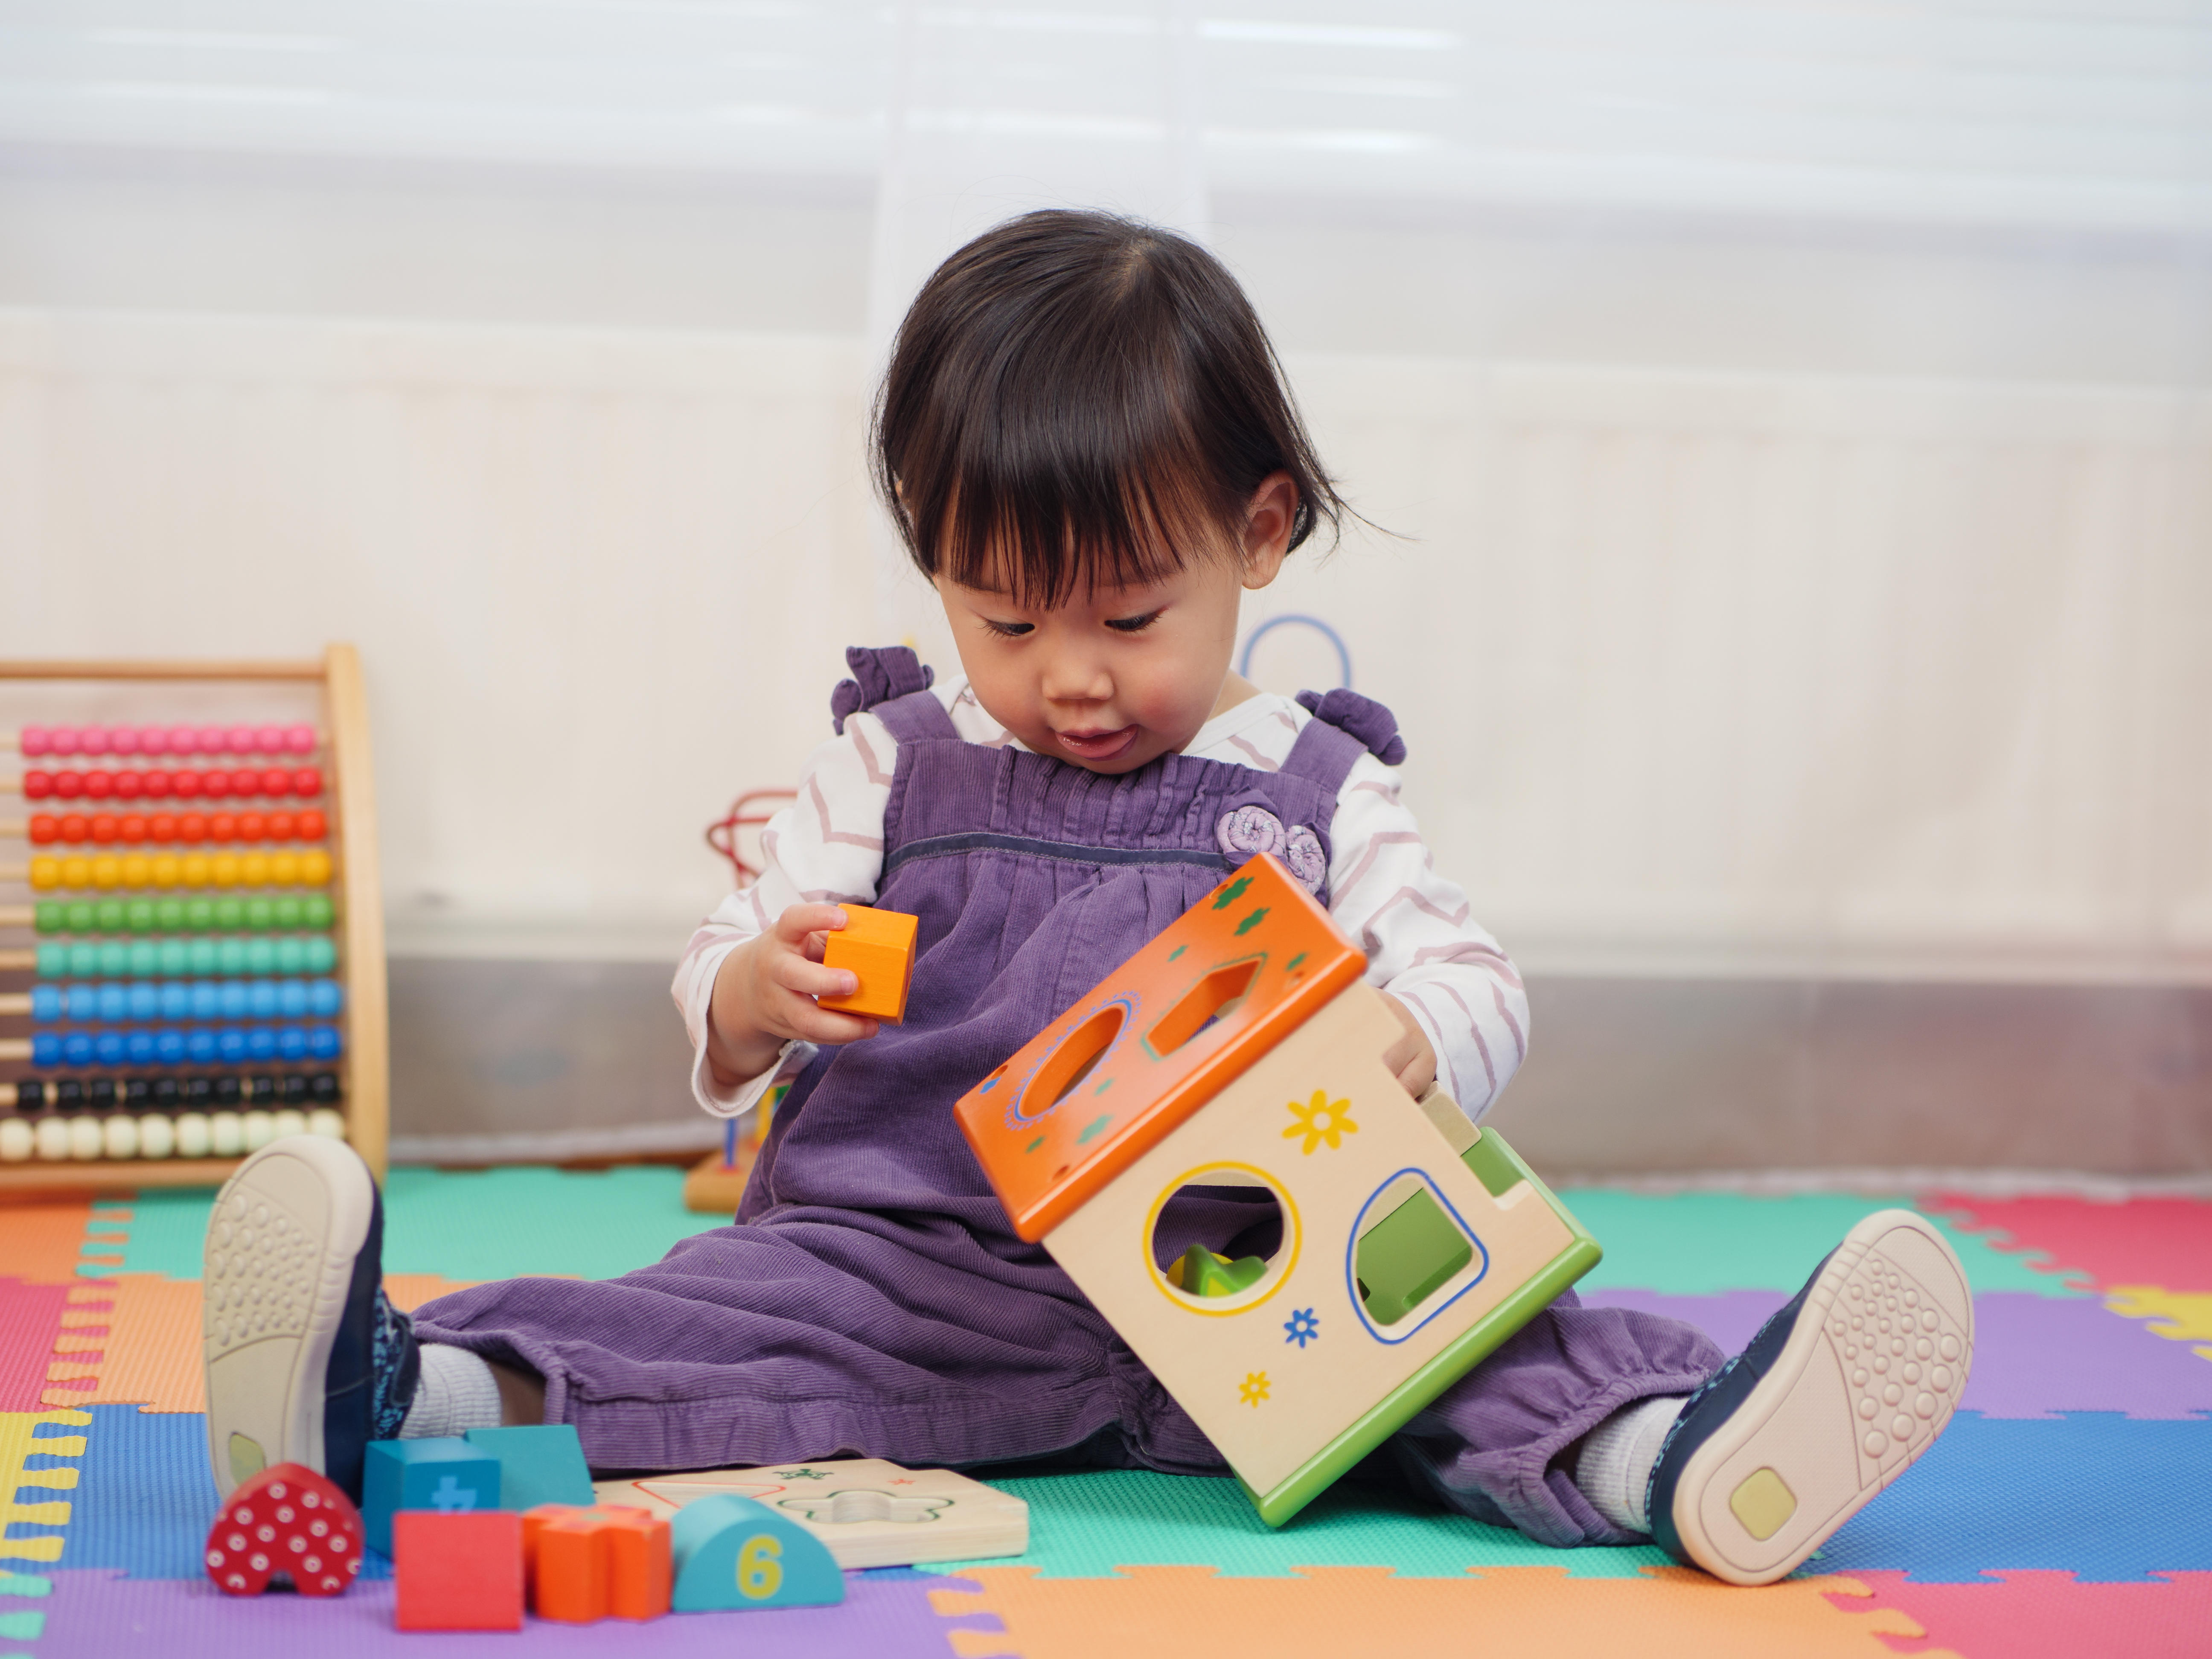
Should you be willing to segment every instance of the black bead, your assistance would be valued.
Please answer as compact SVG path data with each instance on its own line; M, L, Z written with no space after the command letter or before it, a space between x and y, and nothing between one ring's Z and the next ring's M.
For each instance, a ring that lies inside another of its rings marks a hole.
M151 1087L152 1098L155 1105L165 1108L173 1107L178 1103L179 1092L177 1079L168 1077L162 1077L153 1081Z
M203 1076L180 1080L184 1097L188 1103L197 1107L204 1107L211 1102L215 1092L212 1080Z
M53 1086L53 1103L58 1107L76 1107L84 1104L85 1092L83 1085L78 1079L58 1079Z
M141 1107L149 1103L152 1097L152 1087L149 1080L143 1078L134 1078L123 1084L123 1101L132 1107Z
M95 1108L112 1108L116 1104L117 1085L112 1079L100 1078L91 1080L87 1090L89 1103Z
M287 1075L281 1079L283 1086L282 1099L288 1104L296 1104L302 1102L308 1097L308 1079L297 1073Z
M332 1073L318 1073L309 1079L312 1098L319 1103L335 1103L340 1097L337 1076Z
M226 1075L214 1080L214 1094L216 1103L222 1106L237 1105L240 1097L240 1079L234 1076Z
M15 1086L15 1103L18 1110L31 1111L43 1109L47 1101L47 1087L42 1080L33 1079L18 1083Z

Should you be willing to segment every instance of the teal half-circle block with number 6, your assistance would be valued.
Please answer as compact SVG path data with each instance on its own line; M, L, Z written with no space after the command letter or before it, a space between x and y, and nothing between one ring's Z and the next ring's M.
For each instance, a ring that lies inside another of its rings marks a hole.
M826 1547L804 1528L756 1500L723 1492L682 1506L670 1522L674 1582L672 1605L677 1613L838 1604L845 1598L844 1577Z

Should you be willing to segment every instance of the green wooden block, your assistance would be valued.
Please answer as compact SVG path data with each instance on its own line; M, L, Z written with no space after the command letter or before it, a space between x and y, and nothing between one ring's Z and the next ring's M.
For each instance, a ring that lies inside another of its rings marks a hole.
M590 1473L576 1431L567 1424L470 1430L465 1437L469 1444L498 1460L501 1472L501 1507L520 1511L548 1503L588 1508L596 1503Z
M677 1612L734 1610L836 1604L845 1599L845 1579L826 1547L801 1527L753 1499L724 1492L685 1504L670 1522L674 1574L672 1607Z

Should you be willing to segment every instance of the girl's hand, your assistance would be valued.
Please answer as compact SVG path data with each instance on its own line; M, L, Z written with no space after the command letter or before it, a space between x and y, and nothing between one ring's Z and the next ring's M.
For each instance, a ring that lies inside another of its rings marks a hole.
M1433 1048L1410 1011L1396 996L1384 991L1383 1000L1403 1028L1401 1037L1384 1052L1383 1060L1409 1094L1418 1098L1436 1079L1437 1060Z
M766 932L728 954L718 971L710 1004L707 1048L710 1068L717 1084L727 1087L757 1076L774 1062L784 1042L795 1038L827 1045L844 1044L875 1036L878 1021L822 1008L815 998L850 994L859 988L852 971L822 965L827 933L842 930L848 920L842 908L823 902L789 906Z

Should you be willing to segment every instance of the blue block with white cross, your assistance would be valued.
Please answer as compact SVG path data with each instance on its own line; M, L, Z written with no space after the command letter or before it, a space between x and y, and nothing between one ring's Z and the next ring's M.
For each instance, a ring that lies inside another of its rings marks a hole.
M367 1452L362 1510L368 1545L388 1557L392 1553L392 1516L400 1510L472 1511L501 1509L501 1471L498 1458L457 1437L371 1442Z

